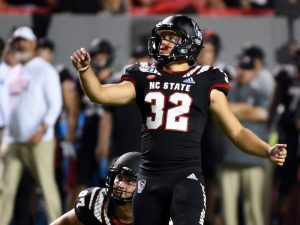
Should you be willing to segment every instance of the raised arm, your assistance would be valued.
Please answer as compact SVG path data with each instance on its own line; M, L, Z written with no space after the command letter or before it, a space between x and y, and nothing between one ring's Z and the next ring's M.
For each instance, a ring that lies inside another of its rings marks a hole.
M277 144L272 147L268 144L255 135L252 131L242 126L239 121L232 112L229 107L229 105L225 96L221 91L214 89L211 91L210 98L211 102L210 106L210 110L212 111L214 118L219 126L230 140L240 149L246 153L262 157L268 158L274 163L281 166L285 161L287 153L285 144Z
M82 88L91 101L95 103L115 105L120 105L127 104L131 102L135 99L136 95L134 86L131 82L127 81L117 84L108 84L102 85L90 67L91 58L88 52L83 48L81 48L73 53L71 57L70 57L75 68L79 71L79 75L80 81Z

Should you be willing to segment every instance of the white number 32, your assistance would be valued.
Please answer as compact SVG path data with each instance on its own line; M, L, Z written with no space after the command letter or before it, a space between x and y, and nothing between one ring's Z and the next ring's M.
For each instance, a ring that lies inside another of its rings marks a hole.
M168 101L174 105L174 107L168 108L166 111L165 107L166 101L166 96L161 92L149 92L145 97L145 101L151 105L151 111L152 115L146 118L146 124L149 129L157 129L161 127L164 123L165 118L165 130L174 130L176 131L187 132L188 128L189 118L187 115L190 111L190 107L192 102L192 98L188 94L184 93L175 93L169 96Z

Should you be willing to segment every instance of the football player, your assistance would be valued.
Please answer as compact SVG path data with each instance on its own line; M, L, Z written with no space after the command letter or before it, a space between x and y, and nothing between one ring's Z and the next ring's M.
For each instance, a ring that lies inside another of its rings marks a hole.
M79 225L83 224L90 225L119 225L132 224L132 198L136 185L136 179L139 168L141 153L137 152L128 152L119 157L110 169L105 188L93 187L95 188L89 188L81 192L78 197L75 208L65 214L50 224L52 225Z
M203 130L207 119L208 113L212 113L217 123L237 147L246 152L255 155L268 158L275 164L283 165L287 153L285 144L277 144L272 147L249 130L243 127L229 108L226 96L230 88L227 75L217 68L212 66L194 66L196 59L203 46L202 33L198 24L188 16L174 15L166 18L155 26L148 41L149 55L156 58L157 64L139 63L127 67L122 78L123 82L111 85L104 85L99 83L90 66L90 56L84 48L75 51L71 57L73 65L79 72L82 87L89 98L96 103L107 104L128 104L135 101L140 109L145 127L143 134L142 159L137 181L137 188L133 201L133 216L135 225L167 225L170 217L175 225L195 225L204 224L206 198L201 167L201 155L200 144Z

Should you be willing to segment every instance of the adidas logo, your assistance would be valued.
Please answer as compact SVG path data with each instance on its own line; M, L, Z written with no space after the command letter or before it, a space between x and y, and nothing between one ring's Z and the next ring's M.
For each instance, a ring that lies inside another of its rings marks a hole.
M187 178L188 179L192 179L198 181L198 179L194 173L190 174Z
M194 77L190 77L182 81L185 83L191 84L195 84L195 82L193 78Z

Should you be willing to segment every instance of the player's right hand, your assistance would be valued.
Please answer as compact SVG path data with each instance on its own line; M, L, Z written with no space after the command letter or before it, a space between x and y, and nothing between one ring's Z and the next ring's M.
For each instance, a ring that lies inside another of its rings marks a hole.
M91 58L89 54L84 48L80 48L74 52L70 58L72 62L74 67L78 70L85 68L89 66L91 62Z

